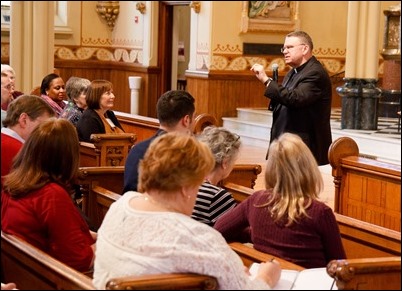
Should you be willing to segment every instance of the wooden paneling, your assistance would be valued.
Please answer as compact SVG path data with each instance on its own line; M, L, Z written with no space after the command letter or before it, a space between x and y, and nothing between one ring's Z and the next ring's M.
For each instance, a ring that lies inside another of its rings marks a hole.
M401 169L400 165L392 164L378 161L358 156L359 152L357 145L354 140L348 137L340 137L331 144L329 151L329 160L332 167L332 174L334 178L335 192L335 196L334 211L341 214L401 232Z
M129 152L136 141L136 135L133 133L123 133L119 134L92 134L91 139L92 143L80 142L80 167L86 167L111 166L124 166L126 160Z
M14 282L19 290L94 290L91 278L66 265L25 241L13 235L6 234L1 232L1 262L2 282Z
M401 290L401 256L398 257L374 258L339 260L334 260L329 263L327 267L327 271L329 275L336 279L337 290Z
M222 117L233 117L237 116L237 107L268 107L268 99L263 96L264 90L264 86L258 81L254 75L241 72L234 73L220 72L209 72L208 77L202 76L186 75L187 81L187 90L193 95L196 100L196 109L197 113L208 113L216 117L219 124L222 125Z
M113 83L113 90L116 97L113 110L130 113L131 103L130 99L131 93L129 88L128 79L129 76L135 76L142 77L141 88L139 94L139 114L145 116L156 117L156 102L159 96L158 89L159 69L153 67L145 68L136 64L132 64L109 62L85 61L75 61L55 60L55 68L66 83L71 76L77 76L91 80L98 79L106 79Z
M335 217L337 221L347 258L366 258L396 256L401 256L401 232L396 231L350 217L335 212ZM229 182L227 182L222 185L233 195L237 202L242 202L255 192L253 189Z
M196 101L196 114L207 113L216 117L219 125L223 124L222 117L235 117L237 114L236 109L239 107L253 107L268 108L269 99L264 96L264 85L248 70L244 71L212 71L196 74L186 73L187 87L187 91L195 97ZM156 104L159 97L162 93L161 82L162 75L160 67L150 67L146 68L135 64L108 62L86 61L75 61L55 60L55 67L65 82L72 76L79 76L90 80L99 79L105 79L111 81L114 87L114 92L116 96L115 105L112 110L130 113L131 104L130 97L131 93L129 88L128 81L128 76L137 76L142 77L141 87L139 95L139 115L156 118ZM333 85L333 96L332 107L341 107L340 97L336 92L336 86L344 85L342 79L338 78ZM279 78L279 82L282 82L285 72L282 72Z

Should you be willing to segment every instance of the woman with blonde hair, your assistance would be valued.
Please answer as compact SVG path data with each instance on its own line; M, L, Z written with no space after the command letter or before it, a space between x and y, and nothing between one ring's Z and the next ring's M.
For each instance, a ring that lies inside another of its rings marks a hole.
M278 139L273 141L270 147L265 174L266 190L258 191L237 206L220 217L214 227L223 234L227 241L236 241L243 234L241 230L248 227L252 228L250 241L257 250L277 256L307 268L325 267L330 260L346 258L338 226L332 209L318 199L323 187L323 180L316 161L310 150L299 136L291 133L284 133Z
M207 145L198 141L194 137L178 132L168 132L153 140L140 164L139 175L139 192L128 191L117 201L111 205L98 232L97 248L94 269L93 283L97 289L104 289L108 279L130 275L137 275L171 273L195 273L213 276L217 278L220 289L226 290L241 289L245 290L256 289L269 289L277 283L281 272L279 264L275 262L262 263L256 279L250 280L241 259L230 247L220 233L209 226L195 220L190 217L196 200L198 189L207 174L211 172L215 163L212 153Z

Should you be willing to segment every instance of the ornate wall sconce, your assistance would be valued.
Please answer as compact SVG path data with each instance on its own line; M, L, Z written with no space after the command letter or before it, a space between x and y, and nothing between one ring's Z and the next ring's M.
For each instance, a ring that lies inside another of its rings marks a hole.
M99 16L105 20L110 30L114 30L113 29L115 25L115 22L119 13L119 1L97 1L96 10L96 11L99 15Z
M145 14L146 8L146 6L144 2L137 2L136 7L136 8L141 14Z
M198 14L200 11L201 5L200 1L191 1L190 5L189 6L194 9L194 12Z

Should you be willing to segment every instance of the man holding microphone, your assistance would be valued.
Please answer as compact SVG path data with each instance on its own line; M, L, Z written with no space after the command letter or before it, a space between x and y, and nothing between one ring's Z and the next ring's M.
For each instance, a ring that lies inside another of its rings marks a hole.
M265 87L264 97L270 98L269 110L273 110L273 120L272 124L270 142L279 137L282 133L287 132L295 133L300 136L312 152L318 164L323 165L328 164L328 150L332 140L330 122L332 93L331 82L328 74L322 64L312 55L313 43L310 36L306 32L300 31L295 31L286 36L284 45L281 51L284 55L285 63L293 68L284 78L282 85L278 85L277 81L267 76L263 66L259 64L254 64L251 69L259 80L264 83ZM274 78L277 71L277 65L273 64Z

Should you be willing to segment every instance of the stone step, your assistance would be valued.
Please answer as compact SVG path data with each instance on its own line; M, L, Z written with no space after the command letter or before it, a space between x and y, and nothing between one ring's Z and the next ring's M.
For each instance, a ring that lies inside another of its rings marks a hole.
M247 120L243 120L238 117L223 117L223 126L229 130L239 135L243 144L248 145L261 147L265 147L269 144L270 130L270 126L266 123Z
M272 112L268 110L266 109L268 108L238 108L237 111L237 116L240 120L256 122L269 125L269 127L272 123Z
M354 139L358 145L360 153L379 160L397 164L401 164L401 135L397 128L398 118L379 118L378 123L378 130L367 130L341 129L341 114L340 109L334 109L331 115L331 128L333 140L343 136L348 136ZM272 113L265 108L237 108L237 117L223 117L223 126L241 136L242 144L261 147L265 149L269 146L270 133L272 121Z

